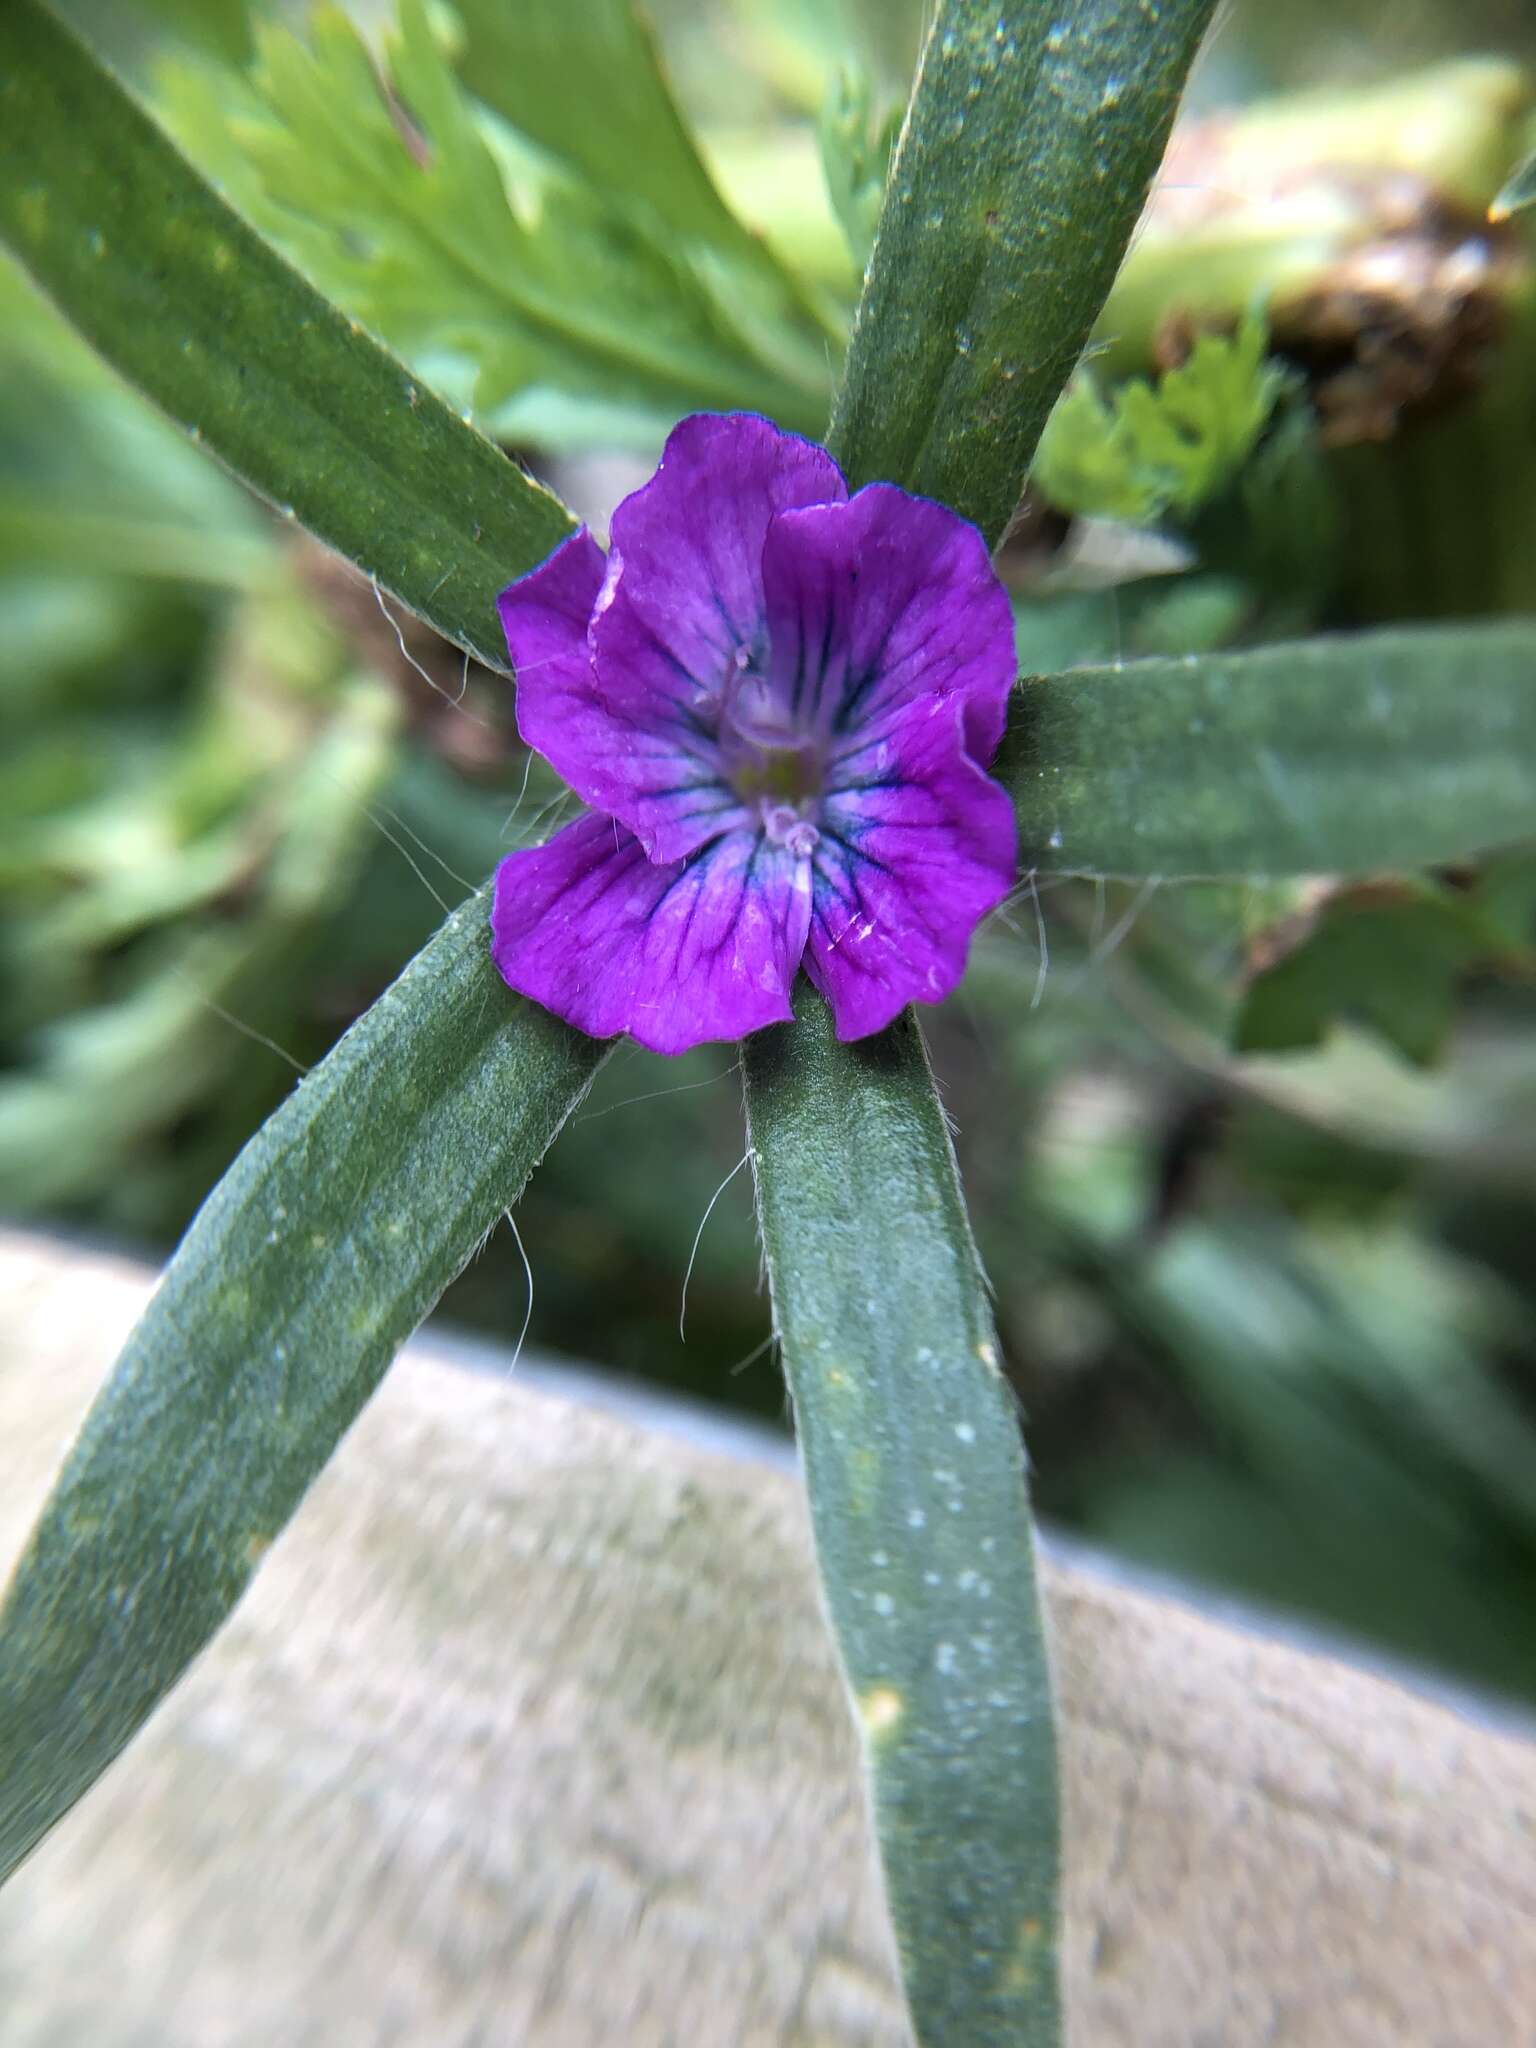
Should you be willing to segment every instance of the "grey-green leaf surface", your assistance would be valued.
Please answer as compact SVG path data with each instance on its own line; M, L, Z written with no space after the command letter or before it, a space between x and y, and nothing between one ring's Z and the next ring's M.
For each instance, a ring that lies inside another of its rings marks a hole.
M572 527L565 509L457 417L390 355L319 296L211 190L123 88L37 0L9 0L0 10L0 238L99 352L233 472L336 548L443 633L493 667L507 668L493 601L501 586L542 559Z
M795 1024L756 1035L743 1048L749 1125L774 1315L793 1401L827 1606L865 1741L887 1890L917 2036L925 2048L1055 2048L1059 2018L1054 1955L1058 1830L1055 1750L1022 1451L1012 1397L1000 1372L986 1293L920 1032L910 1012L884 1035L848 1046L837 1043L825 1003L801 983Z
M113 1759L232 1608L259 1562L403 1342L509 1205L596 1071L606 1050L505 990L488 957L484 893L472 898L248 1145L194 1222L77 1441L0 1609L0 1878L5 1877Z
M1536 834L1536 619L1438 628L1397 629L1274 645L1253 651L1077 670L1020 686L995 772L1015 796L1026 869L1136 877L1355 875L1423 868Z
M1055 8L1036 0L940 0L924 49L911 108L901 133L834 416L833 439L852 482L886 478L949 503L998 542L1016 507L1038 436L1088 337L1156 172L1190 63L1215 0L1087 0Z

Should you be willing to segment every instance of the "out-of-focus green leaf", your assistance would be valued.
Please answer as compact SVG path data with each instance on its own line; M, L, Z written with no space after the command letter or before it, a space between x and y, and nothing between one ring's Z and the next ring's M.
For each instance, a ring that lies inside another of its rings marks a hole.
M250 54L252 16L270 0L54 0L55 8L66 22L115 66L121 65L130 75L166 36L230 62L243 62Z
M841 357L859 276L829 194L819 136L801 121L768 124L748 122L712 126L700 137L721 190L785 265L826 291L828 307L835 309L834 360Z
M814 117L820 107L827 78L850 63L872 75L883 97L907 98L931 10L923 0L732 0L716 10L685 10L696 29L696 42L715 61L717 76L722 50L736 58L749 78L754 75L800 115ZM709 82L696 49L688 69L693 85L693 103L698 106ZM701 20L711 26L718 17L727 33L708 38L697 33ZM679 56L689 48L679 37Z
M336 905L346 900L377 831L372 807L395 764L399 702L374 679L342 687L334 711L311 735L301 756L262 776L259 735L248 726L242 737L255 761L242 807L178 831L176 782L198 764L184 753L168 773L146 768L141 784L33 824L31 850L39 872L66 884L13 929L17 973L24 980L140 942L114 974L84 973L74 1006L27 1034L25 1067L0 1076L0 1206L30 1213L121 1181L166 1132L213 1096L236 1089L258 1043L258 1104L284 1049L267 1035L284 1029L289 978L304 973ZM213 745L204 743L204 785L220 772Z
M465 36L460 68L468 84L521 134L571 165L593 192L619 208L638 205L654 214L670 237L711 250L724 268L714 278L718 308L736 313L744 339L753 340L797 379L808 380L819 413L806 430L819 437L824 429L826 391L821 380L829 349L840 351L845 337L839 313L727 205L679 111L662 65L654 34L635 0L586 0L574 9L562 0L458 0Z
M0 570L145 577L232 588L253 587L270 579L276 556L268 523L250 498L114 378L9 260L0 254Z
M687 257L586 186L524 158L521 193L512 194L474 103L455 77L420 0L404 0L382 74L352 21L336 6L317 8L302 37L273 22L258 32L259 61L248 82L198 66L169 69L163 90L178 131L195 156L223 176L244 211L294 255L318 285L431 374L452 357L487 421L520 392L545 388L646 413L657 438L681 411L745 406L819 432L825 412L825 363L816 353L800 385L765 361L749 323L732 317ZM597 112L586 109L585 133L601 130Z
M1508 859L1493 865L1497 883L1486 892L1481 879L1466 891L1415 881L1370 885L1336 893L1292 939L1282 931L1269 947L1275 953L1250 984L1237 1024L1237 1047L1248 1052L1288 1051L1317 1044L1340 1020L1370 1027L1411 1061L1429 1064L1442 1051L1455 1019L1459 983L1473 968L1483 966L1529 977L1536 972L1536 931L1531 928L1531 898L1536 892L1532 861ZM1506 924L1500 912L1519 907L1526 913Z
M0 560L13 567L72 569L84 568L102 573L200 583L228 589L254 588L271 578L273 553L265 537L207 536L186 525L100 516L78 508L52 510L0 488Z
M862 273L871 252L901 115L899 106L882 119L874 113L872 84L866 73L844 67L829 82L820 114L819 131L822 163L828 194L856 265Z
M1344 518L1314 417L1303 398L1284 398L1267 431L1226 490L1177 523L1205 569L1240 579L1264 611L1264 630L1250 633L1250 639L1293 639L1314 624L1346 571L1347 554L1341 543Z
M654 32L630 0L515 0L455 0L463 32L460 69L477 94L531 141L570 164L596 189L643 203L677 233L739 250L746 233L716 191L677 107L661 65Z
M1520 1308L1483 1273L1406 1231L1366 1235L1334 1225L1325 1234L1192 1223L1139 1267L1121 1266L1112 1283L1125 1313L1153 1344L1207 1423L1213 1444L1203 1459L1096 1474L1087 1526L1098 1541L1130 1542L1158 1566L1291 1607L1302 1601L1340 1626L1430 1663L1456 1661L1486 1684L1529 1687L1536 1672L1529 1632L1518 1626L1536 1571L1535 1431L1524 1403L1487 1365L1488 1349L1517 1341Z
M254 1570L404 1340L508 1207L604 1057L605 1049L507 993L488 957L484 895L474 897L253 1140L202 1210L85 1424L0 1608L0 1876L7 1875L112 1760L236 1603Z
M838 1044L825 1003L803 986L795 1025L756 1035L743 1047L749 1127L775 1321L793 1401L827 1607L862 1726L885 1876L916 2037L927 2048L987 2048L1004 2041L1051 2048L1059 2022L1054 1955L1058 1838L1055 1748L1021 1444L941 1109L914 1018L857 1045Z
M1016 797L1024 865L1044 871L1155 877L1315 874L1361 875L1418 869L1525 838L1536 819L1536 622L1514 622L1328 637L1252 651L1079 670L1022 685L994 771Z
M1167 0L1151 15L1140 0L1090 0L1056 11L1027 0L941 0L924 48L914 100L898 146L833 422L838 455L855 484L882 477L948 502L997 542L1014 513L1039 434L1081 352L1143 205L1169 132L1185 76L1215 0Z
M571 528L567 513L310 288L216 196L123 90L35 0L14 0L0 12L0 237L100 353L237 474L336 547L448 636L495 668L506 666L494 596L509 578L537 563Z
M202 46L231 61L242 61L249 55L252 42L252 18L256 10L256 0L136 0L138 4L177 35Z
M1053 674L1076 667L1145 657L1210 653L1244 636L1254 608L1253 593L1233 578L1195 574L1140 576L1135 581L1031 595L1015 604L1015 637L1022 673Z
M1536 152L1532 152L1517 167L1496 196L1489 209L1489 219L1495 223L1512 217L1517 213L1536 204Z
M1065 512L1150 524L1170 510L1192 512L1228 483L1249 455L1269 420L1287 375L1268 359L1265 322L1250 314L1231 335L1199 334L1185 363L1165 373L1154 385L1138 377L1103 393L1090 370L1081 369L1045 424L1031 480L1053 507Z

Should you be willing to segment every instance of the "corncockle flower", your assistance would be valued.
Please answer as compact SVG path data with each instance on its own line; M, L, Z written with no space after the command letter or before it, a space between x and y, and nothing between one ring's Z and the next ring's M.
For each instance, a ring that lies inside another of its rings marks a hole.
M855 1039L885 1027L909 1001L937 1001L960 979L972 930L1012 885L1016 834L1008 796L984 771L999 743L1015 663L1011 610L978 531L943 506L880 483L851 495L827 452L752 415L696 415L674 429L655 476L615 510L607 560L584 527L500 596L522 735L592 808L540 847L508 855L497 873L492 921L494 961L508 983L594 1037L624 1033L665 1054L790 1018L790 991L801 963L831 1006L840 1038Z

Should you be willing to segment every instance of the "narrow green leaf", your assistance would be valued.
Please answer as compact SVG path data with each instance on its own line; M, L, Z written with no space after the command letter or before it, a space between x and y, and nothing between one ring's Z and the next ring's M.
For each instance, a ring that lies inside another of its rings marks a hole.
M1246 652L1078 670L1022 685L994 771L1016 797L1023 864L1041 871L1163 877L1378 873L1411 870L1459 858L1536 833L1536 620L1319 638Z
M312 289L217 197L122 88L36 0L10 0L0 11L0 237L96 349L235 473L352 560L439 630L491 666L506 668L493 601L500 586L541 559L571 529L569 514Z
M749 1125L775 1319L793 1399L826 1601L866 1744L886 1884L918 2039L927 2048L1054 2048L1059 2023L1054 1954L1058 1821L1054 1741L1022 1452L1012 1397L1000 1373L984 1285L920 1033L911 1013L878 1039L839 1045L825 1004L802 985L796 1023L752 1037L743 1048Z
M805 994L793 1025L749 1041L743 1053L763 1241L799 1431L827 1603L866 1739L886 1881L917 2038L929 2048L978 2048L1005 2040L1051 2048L1061 2039L1056 1957L1058 1796L1047 1660L1035 1592L1024 1462L943 1119L914 1018L854 1048L838 1045L821 999ZM896 154L828 441L855 485L883 477L949 502L997 542L1011 518L1041 429L1084 345L1155 173L1183 80L1215 0L1090 0L1060 19L1038 4L940 0Z
M1184 78L1216 0L1086 0L1057 10L1032 0L940 0L924 50L913 102L900 138L833 424L839 455L855 484L882 477L948 502L997 542L1015 510L1038 436L1081 352L1138 218L1170 129Z
M509 1205L596 1071L607 1050L506 992L489 959L483 893L471 899L251 1142L201 1211L87 1421L0 1609L0 1877L6 1876L112 1760L233 1607L259 1562L403 1342Z

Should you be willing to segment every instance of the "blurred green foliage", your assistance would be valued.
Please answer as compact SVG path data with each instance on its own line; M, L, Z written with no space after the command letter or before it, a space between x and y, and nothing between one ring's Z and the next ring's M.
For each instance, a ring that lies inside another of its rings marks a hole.
M1250 311L1231 334L1205 332L1195 337L1186 361L1167 370L1155 383L1133 376L1103 394L1090 366L1080 370L1053 412L1039 446L1033 472L1034 485L1058 511L1152 525L1170 510L1192 512L1232 481L1257 444L1287 383L1286 375L1269 354L1267 326Z
M1536 1269L1536 860L1516 851L1479 870L1376 885L1181 889L1030 880L978 941L972 976L931 1030L1048 1513L1151 1564L1284 1604L1536 1698ZM9 1210L165 1245L260 1118L515 839L545 830L559 790L516 744L508 693L273 522L123 391L9 272L0 277L0 1156L0 1199ZM108 9L117 50L189 151L321 286L535 464L602 454L581 476L602 503L682 410L747 405L820 433L922 12L917 6L665 6L661 51L627 6L210 7ZM1485 319L1427 400L1380 381L1447 310L1441 262L1478 239L1467 190L1436 198L1434 149L1411 169L1429 197L1400 219L1305 157L1324 116L1291 105L1243 130L1247 205L1206 237L1143 235L1118 292L1121 315L1051 427L1035 488L1005 555L1026 669L1202 650L1367 619L1536 609L1536 356L1529 234L1512 222L1474 282ZM776 1415L782 1408L744 1178L726 1192L696 1248L682 1345L678 1299L701 1217L742 1148L736 1063L724 1049L669 1063L622 1051L534 1181L518 1223L535 1272L533 1340ZM1214 47L1203 89L1356 75L1380 19L1318 8L1315 37L1240 3ZM1529 146L1530 82L1508 62L1410 81L1488 203ZM450 1298L459 1314L512 1333L524 1315L522 1262L491 1249ZM1395 322L1335 274L1383 251L1419 260ZM1403 61L1463 48L1465 13L1401 0ZM1390 90L1373 103L1377 157L1407 146ZM1328 429L1325 389L1379 428L1351 442ZM1511 57L1528 22L1485 14ZM1291 185L1288 214L1253 164Z
M819 125L820 151L829 200L843 231L853 261L862 273L872 248L900 116L900 106L892 106L881 116L874 110L873 87L868 72L844 68L833 77L823 100Z
M1532 152L1518 165L1497 194L1490 211L1492 219L1502 221L1536 204L1536 152Z
M638 30L625 37L628 7L466 5L458 15L403 0L398 22L375 51L340 6L317 7L301 30L261 21L249 72L187 58L161 67L157 96L175 135L244 212L292 254L320 289L465 400L488 426L549 448L628 441L650 447L686 409L758 409L812 433L822 427L829 385L828 332L715 193ZM504 107L517 127L467 93L452 67L456 57L471 76L505 80Z

